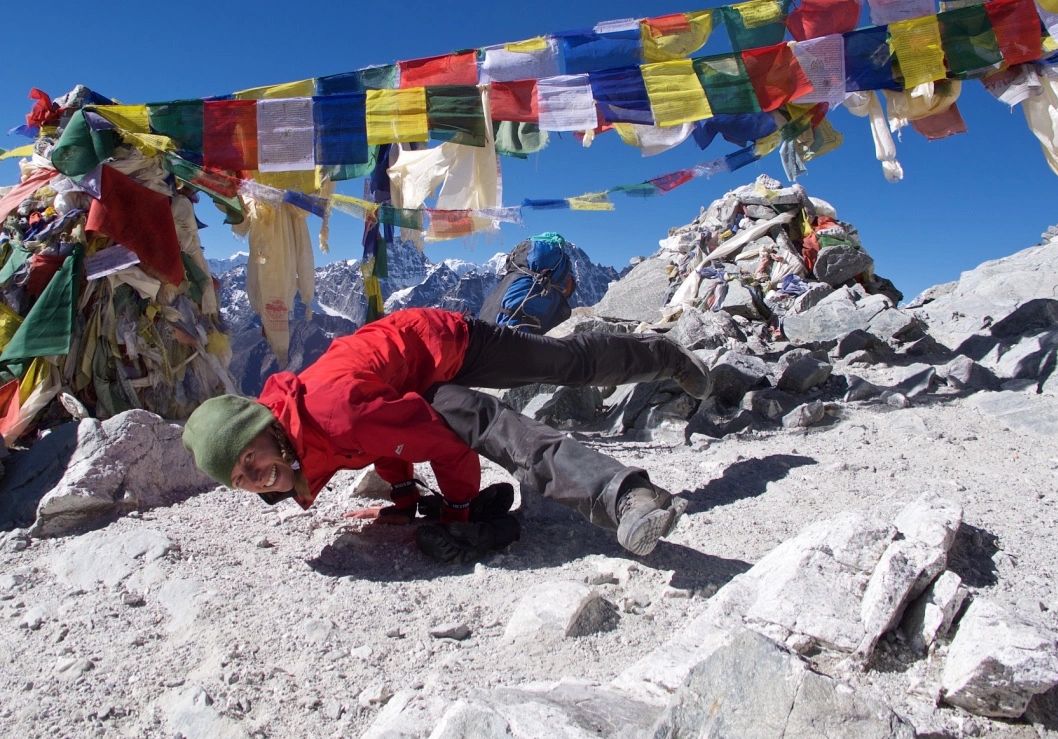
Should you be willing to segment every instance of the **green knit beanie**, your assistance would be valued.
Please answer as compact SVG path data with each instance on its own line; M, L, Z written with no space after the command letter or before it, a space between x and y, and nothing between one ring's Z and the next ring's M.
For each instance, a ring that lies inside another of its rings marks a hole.
M268 408L250 398L234 395L222 395L207 400L198 407L187 420L182 436L182 443L191 453L197 466L216 481L225 485L231 486L231 473L241 453L254 438L276 420Z

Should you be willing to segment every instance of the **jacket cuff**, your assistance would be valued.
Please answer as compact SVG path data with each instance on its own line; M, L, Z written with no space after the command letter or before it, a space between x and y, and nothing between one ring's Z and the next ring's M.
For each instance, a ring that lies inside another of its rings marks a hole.
M470 513L470 503L453 504L446 501L441 505L440 520L441 524L460 522L468 522Z
M391 486L391 499L394 506L402 510L410 510L414 511L417 506L420 496L417 484L415 480L402 481Z

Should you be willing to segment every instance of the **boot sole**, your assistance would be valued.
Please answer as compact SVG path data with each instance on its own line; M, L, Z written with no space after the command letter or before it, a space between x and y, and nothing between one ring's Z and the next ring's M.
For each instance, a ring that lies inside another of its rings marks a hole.
M652 552L660 539L668 535L674 530L679 519L687 505L686 501L674 497L670 508L656 510L641 518L634 527L624 532L624 536L619 536L619 544L634 554L643 556Z

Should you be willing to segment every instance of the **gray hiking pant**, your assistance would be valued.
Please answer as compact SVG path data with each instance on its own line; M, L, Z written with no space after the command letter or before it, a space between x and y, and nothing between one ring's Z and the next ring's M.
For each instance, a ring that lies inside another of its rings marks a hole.
M432 406L471 448L516 476L524 492L541 495L577 511L594 524L611 529L617 528L616 502L619 495L632 487L654 487L643 469L623 465L611 457L588 448L567 435L519 413L492 396L469 388L508 388L534 383L604 386L669 378L689 361L674 344L660 335L618 334L587 332L556 339L499 327L469 318L470 340L462 369L451 381L432 388L428 396Z

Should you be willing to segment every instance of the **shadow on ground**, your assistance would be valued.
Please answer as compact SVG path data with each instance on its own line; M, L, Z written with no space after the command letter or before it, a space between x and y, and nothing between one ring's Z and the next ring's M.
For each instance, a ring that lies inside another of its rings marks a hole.
M692 514L702 513L716 507L733 503L739 500L758 496L765 492L768 484L785 478L791 469L818 463L814 458L800 455L776 454L763 457L743 460L727 466L721 477L708 482L705 486L685 494L689 501L687 513Z
M555 568L591 555L642 561L648 568L673 571L669 582L673 587L693 591L719 588L736 575L749 569L750 563L708 554L683 545L662 541L651 555L638 559L617 545L613 533L579 520L549 520L537 517L525 518L520 516L522 527L521 539L503 552L485 557L481 563L486 570L539 570ZM413 527L370 525L359 531L338 529L333 540L322 548L318 555L305 561L309 567L321 575L338 578L347 577L377 582L402 582L471 574L477 565L444 565L432 561L415 548ZM543 577L561 579L561 575L550 574Z

